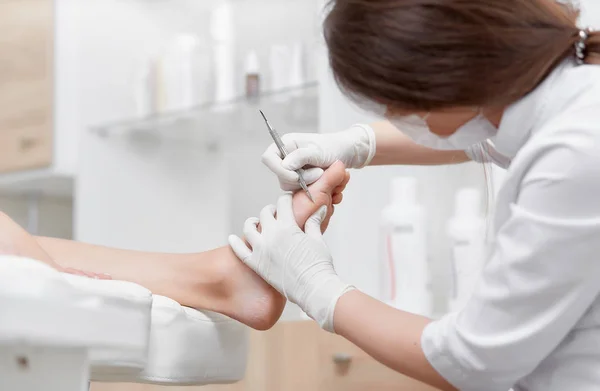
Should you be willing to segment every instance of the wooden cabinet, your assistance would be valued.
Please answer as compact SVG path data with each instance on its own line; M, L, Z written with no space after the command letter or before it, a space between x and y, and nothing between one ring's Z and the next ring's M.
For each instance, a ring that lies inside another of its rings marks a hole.
M435 389L396 373L377 362L355 346L342 338L322 331L312 322L280 323L267 333L253 332L251 337L250 352L246 377L242 382L231 385L218 385L194 388L186 387L179 390L194 391L313 391L392 391L435 391ZM94 384L91 391L171 391L180 389L144 385L104 384Z
M435 389L393 371L378 362L357 347L341 337L322 332L320 336L319 358L320 364L320 391L365 391L369 390L386 391L435 391Z
M53 65L54 7L53 0L0 0L0 172L5 172L44 167L52 163L53 104Z

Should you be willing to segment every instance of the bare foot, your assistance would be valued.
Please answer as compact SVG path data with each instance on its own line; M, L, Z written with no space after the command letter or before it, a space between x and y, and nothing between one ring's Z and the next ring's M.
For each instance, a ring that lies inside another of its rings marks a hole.
M322 205L328 205L328 215L322 226L323 233L327 229L330 220L334 212L334 205L340 204L343 198L343 192L350 179L350 174L345 170L345 166L340 162L337 162L328 169L318 181L309 187L314 203L311 202L307 195L303 192L297 192L294 196L294 210L297 222L303 229L305 223L311 215L317 211Z
M221 305L213 303L213 310L222 313L251 327L258 330L266 330L271 328L281 316L286 300L280 294L240 261L228 247L216 250L220 255L216 256L223 274L225 285ZM327 170L320 180L310 186L310 191L316 203L312 203L304 192L299 192L294 195L293 203L297 221L302 227L310 216L318 210L323 205L329 205L329 215L327 222L333 213L333 204L342 200L341 194L350 179L343 164L339 163ZM323 224L325 229L327 224Z

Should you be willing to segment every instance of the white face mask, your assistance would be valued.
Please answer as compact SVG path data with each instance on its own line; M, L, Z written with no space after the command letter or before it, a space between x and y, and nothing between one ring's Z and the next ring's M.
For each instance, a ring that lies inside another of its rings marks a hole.
M421 117L415 114L388 120L399 130L410 138L416 143L429 148L440 150L465 150L472 146L487 140L495 135L497 131L496 127L480 112L476 117L463 125L453 134L447 137L443 137L433 133L430 129L427 123L428 113L425 117Z

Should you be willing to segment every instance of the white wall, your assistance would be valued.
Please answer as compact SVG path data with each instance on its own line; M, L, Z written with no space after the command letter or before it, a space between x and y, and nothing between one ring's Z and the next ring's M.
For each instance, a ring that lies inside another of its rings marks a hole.
M600 0L581 0L582 15L580 24L585 27L590 26L596 28L600 27Z
M62 58L72 80L62 96L62 106L77 113L71 120L80 133L82 148L77 187L76 237L80 240L130 248L163 251L197 251L223 244L235 224L237 228L246 217L257 212L277 194L276 182L260 165L260 154L269 142L263 123L258 134L244 140L239 146L210 152L202 145L185 145L169 143L147 144L119 139L101 139L85 131L89 126L131 117L133 113L132 83L135 67L147 52L157 50L168 43L177 33L190 32L206 38L209 31L209 9L217 2L159 2L102 0L81 2L61 0L71 16L58 29L62 34ZM233 1L236 24L238 87L242 92L243 78L242 65L245 54L252 49L258 50L263 66L267 66L268 49L271 44L303 41L307 46L311 45L315 6L304 0L286 1L271 0L254 2ZM231 122L227 121L227 126L221 123L207 123L197 128L199 132L216 128L223 133L231 131ZM245 118L239 118L239 128L249 125Z
M77 58L76 48L79 43L79 20L75 17L76 13L78 0L57 0L55 4L55 40L54 67L55 79L54 100L55 104L54 113L54 134L53 169L59 174L66 175L72 177L76 175L78 166L80 133L80 112L72 103L79 101Z

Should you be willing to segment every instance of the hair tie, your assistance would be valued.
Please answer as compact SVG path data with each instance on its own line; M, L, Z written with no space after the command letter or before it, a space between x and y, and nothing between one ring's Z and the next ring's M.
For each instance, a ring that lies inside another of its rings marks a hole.
M575 43L575 47L576 61L578 65L583 65L585 59L587 55L587 42L590 33L590 29L583 29L578 32L579 40Z

